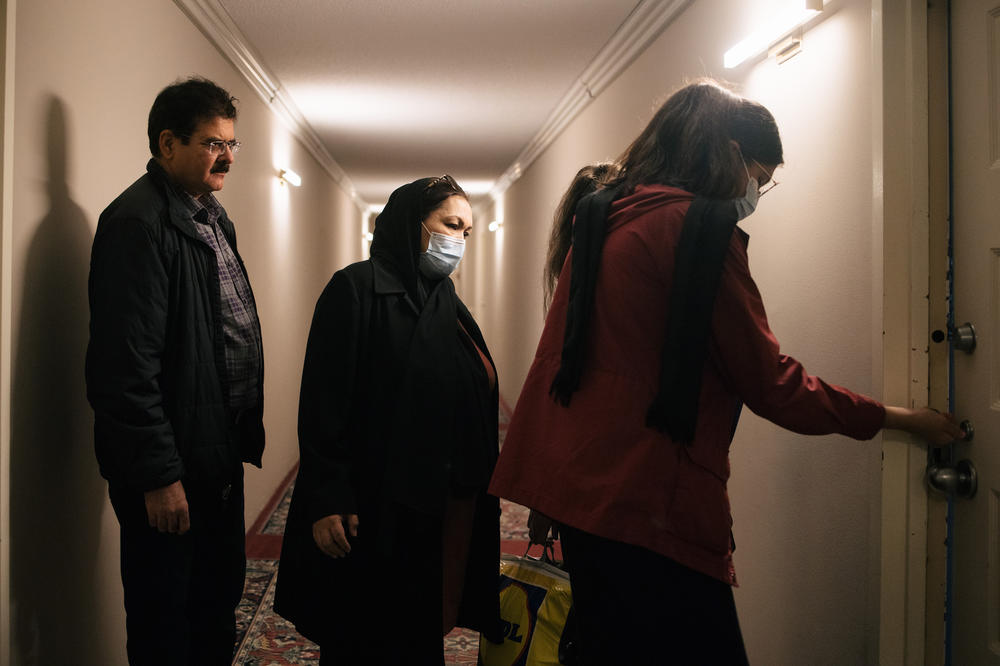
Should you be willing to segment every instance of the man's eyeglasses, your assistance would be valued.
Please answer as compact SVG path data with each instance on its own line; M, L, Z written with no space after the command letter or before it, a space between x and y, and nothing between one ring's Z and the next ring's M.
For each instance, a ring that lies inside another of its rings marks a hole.
M242 146L241 142L234 140L227 141L223 140L207 140L201 142L200 145L206 148L211 155L216 156L222 154L227 147L233 155L237 154ZM177 135L186 140L190 140L191 136Z

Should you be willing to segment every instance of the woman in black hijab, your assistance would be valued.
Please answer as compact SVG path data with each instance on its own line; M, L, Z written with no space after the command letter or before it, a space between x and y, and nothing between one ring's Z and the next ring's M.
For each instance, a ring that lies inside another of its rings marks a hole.
M300 466L287 521L276 590L275 610L321 647L321 664L443 664L443 635L457 625L475 629L499 641L497 580L499 549L499 502L484 492L498 454L498 394L495 368L476 322L456 294L450 275L460 260L473 218L466 194L450 176L417 180L394 191L376 221L370 259L336 271L317 303L306 352L299 411Z

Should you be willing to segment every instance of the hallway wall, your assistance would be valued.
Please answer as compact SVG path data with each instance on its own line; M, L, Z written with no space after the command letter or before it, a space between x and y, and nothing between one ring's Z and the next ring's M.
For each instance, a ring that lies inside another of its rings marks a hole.
M776 2L701 0L692 4L622 75L591 104L500 198L504 224L497 234L484 231L491 211L484 210L471 249L475 267L468 267L462 293L481 323L496 360L502 394L513 407L535 351L543 323L541 277L552 212L577 169L589 162L616 158L644 126L661 100L687 80L705 75L731 79L741 91L767 105L777 118L785 146L786 166L775 174L781 185L763 198L756 213L741 225L751 234L750 263L783 350L802 361L811 372L862 393L877 394L881 375L881 280L880 213L873 204L873 182L879 178L873 109L872 3L862 0L829 1L822 20L806 32L803 52L782 65L765 59L724 71L721 57L761 17L774 10ZM838 436L806 438L782 430L746 411L733 446L730 491L733 507L737 570L742 586L735 592L752 664L858 664L878 661L878 441L860 443Z
M298 457L295 430L298 388L306 336L316 298L335 269L360 257L360 211L171 0L90 0L80 3L57 0L22 0L16 5L13 225L13 307L10 560L13 652L15 664L62 664L112 666L125 663L124 617L118 569L118 530L93 453L92 414L84 396L83 361L88 334L87 279L90 245L101 209L143 172L148 157L145 120L156 93L175 79L198 73L216 81L240 99L236 135L245 144L219 197L236 223L239 243L258 301L264 335L267 447L263 470L248 468L246 515L252 521ZM280 167L291 167L302 176L302 188L281 187L275 175Z

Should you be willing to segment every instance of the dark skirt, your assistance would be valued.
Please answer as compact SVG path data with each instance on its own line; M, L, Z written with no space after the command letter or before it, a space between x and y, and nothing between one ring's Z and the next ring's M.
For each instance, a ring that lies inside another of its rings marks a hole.
M570 575L578 632L576 638L584 664L603 665L616 663L636 666L710 664L714 666L746 666L748 662L738 620L731 585L685 567L662 555L640 547L606 539L569 527L560 527L560 535L566 567Z
M274 611L296 624L298 631L321 646L321 652L335 654L339 664L441 663L443 659L442 633L445 614L445 589L458 604L449 612L455 623L496 637L499 631L499 611L497 589L499 546L499 503L496 498L482 494L472 502L467 520L422 514L399 504L384 512L376 525L361 512L358 537L351 540L352 552L340 560L327 557L313 543L311 529L290 512L279 568ZM453 557L462 541L468 546L464 565L453 561L446 563L445 547ZM445 571L454 571L456 566L465 568L461 576L445 577Z

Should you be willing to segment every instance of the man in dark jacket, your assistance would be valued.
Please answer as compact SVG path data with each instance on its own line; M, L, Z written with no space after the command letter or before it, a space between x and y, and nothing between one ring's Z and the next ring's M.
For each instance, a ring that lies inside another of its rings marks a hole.
M211 192L220 190L240 145L233 136L237 110L229 93L206 79L194 78L168 86L158 95L150 111L148 129L151 158L143 175L106 208L100 217L92 251L89 291L91 318L86 370L88 397L95 412L95 445L101 473L108 481L110 498L121 527L121 564L130 664L231 664L235 634L235 609L241 597L245 573L243 486L243 461L260 466L264 442L262 419L263 364L259 322L246 271L237 251L234 226Z

